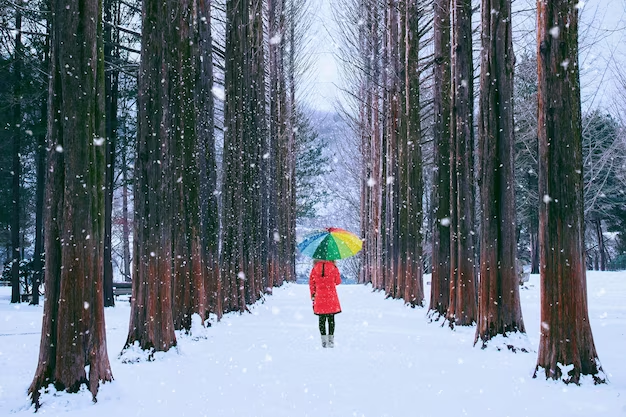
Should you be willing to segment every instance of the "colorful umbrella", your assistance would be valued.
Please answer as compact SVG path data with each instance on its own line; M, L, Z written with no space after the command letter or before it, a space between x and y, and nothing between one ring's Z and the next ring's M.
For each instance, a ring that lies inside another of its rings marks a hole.
M306 235L302 242L297 246L301 253L315 259L328 260L332 260L343 259L354 255L362 249L362 240L354 234L343 229L331 227L313 232Z

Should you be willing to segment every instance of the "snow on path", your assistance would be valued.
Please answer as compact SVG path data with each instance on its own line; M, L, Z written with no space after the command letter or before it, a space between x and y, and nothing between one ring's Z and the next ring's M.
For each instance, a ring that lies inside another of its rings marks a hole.
M321 349L316 317L312 313L307 286L291 284L275 289L274 295L251 308L252 314L230 314L206 331L207 339L193 340L189 337L179 337L179 351L159 355L155 361L125 364L117 357L127 335L129 306L122 302L106 311L108 345L115 382L101 387L97 404L91 403L90 393L45 395L41 415L115 417L121 413L125 416L313 416L317 417L340 416L626 416L626 367L623 354L626 343L626 274L589 274L589 295L591 324L602 364L609 374L610 385L594 386L588 380L578 387L532 378L536 357L539 314L537 277L533 275L529 288L521 292L530 353L515 353L473 347L475 327L450 330L439 323L428 323L425 308L410 309L397 300L385 300L383 295L364 286L348 285L338 287L343 312L336 317L336 348ZM42 307L10 306L6 289L0 287L0 416L33 414L25 394L37 363Z

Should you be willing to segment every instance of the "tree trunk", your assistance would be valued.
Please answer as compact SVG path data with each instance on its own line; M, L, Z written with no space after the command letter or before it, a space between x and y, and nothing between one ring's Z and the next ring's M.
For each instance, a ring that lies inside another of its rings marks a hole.
M221 317L221 297L219 293L219 281L218 248L219 230L216 156L214 133L214 104L212 91L213 85L213 66L211 20L211 0L199 0L199 19L198 23L199 41L199 52L196 58L199 70L198 75L196 102L198 117L198 142L199 150L198 154L200 174L200 198L203 260L205 268L205 290L207 298L206 305L208 311L215 313Z
M37 146L36 159L37 163L36 184L36 209L35 232L34 264L33 281L32 305L39 305L39 288L43 280L44 268L44 263L42 258L44 249L44 202L46 183L46 136L43 132L37 136ZM44 47L43 68L47 74L49 70L50 48L50 20L46 19L46 30L47 36ZM44 96L41 100L41 121L42 127L46 127L48 108L48 97Z
M578 13L574 2L563 0L538 0L537 38L538 86L539 191L540 203L539 229L541 280L541 330L538 359L535 374L542 368L546 378L561 379L578 384L582 375L592 375L596 383L606 381L595 348L588 315L584 243L582 149L580 94L578 59ZM572 366L565 376L563 368Z
M436 168L433 174L433 212L435 217L433 231L431 294L430 298L429 315L436 320L440 317L445 316L448 309L450 298L450 252L451 248L450 207L450 111L451 74L450 61L450 0L436 0L434 6L434 18L433 22L434 38L434 80L433 103L434 119L433 140L434 144L433 157Z
M56 1L52 6L52 58L48 115L49 159L48 169L49 179L46 191L45 245L46 249L46 297L38 367L29 390L33 403L38 407L40 391L51 383L60 389L76 392L86 383L95 400L100 381L112 381L112 376L107 352L102 291L103 281L103 242L104 226L101 214L104 208L104 149L102 141L104 134L104 72L102 55L101 2ZM79 91L83 94L63 94L68 91Z
M599 264L599 268L602 272L606 270L606 251L603 238L602 221L598 219L594 221L594 225L596 230L596 237L598 242Z
M423 239L421 230L423 218L422 196L423 192L422 163L422 147L420 88L419 53L420 45L419 22L420 14L418 7L417 0L407 0L404 11L405 34L404 38L405 58L405 90L406 138L404 163L405 167L404 178L405 184L404 188L405 198L401 199L406 202L407 207L405 223L406 233L406 240L403 245L406 259L406 278L403 299L412 306L423 305L424 294L423 279L422 244Z
M195 0L176 1L170 34L174 51L171 56L170 66L175 83L170 101L174 118L174 129L172 129L172 148L174 152L174 161L172 182L174 186L173 261L173 316L175 329L190 331L193 314L198 314L203 323L207 317L207 313L202 240L202 233L200 213L200 174L198 152L200 150L198 132L198 119L195 95L197 91L199 46L200 41L197 23L199 19L198 8Z
M104 21L110 24L104 26L104 55L105 63L114 63L105 72L105 83L106 143L105 156L106 160L105 181L105 196L104 219L105 224L104 247L104 303L105 307L115 306L113 290L112 240L112 214L115 170L117 123L118 79L119 71L115 69L117 65L113 44L112 28L113 24L113 0L104 0Z
M142 21L142 47L138 86L138 131L135 170L134 203L135 213L134 218L132 299L129 330L125 349L137 342L142 350L167 351L176 345L172 312L172 223L173 219L172 186L172 159L173 151L170 137L173 124L170 102L175 80L171 79L169 68L171 64L168 54L172 45L170 26L170 0L147 0L143 2Z
M130 222L128 210L128 169L126 155L127 150L125 148L122 152L122 183L123 181L122 190L122 237L124 276L126 282L130 282L132 277L131 274L130 240Z
M451 276L451 293L448 314L449 322L458 325L471 325L476 322L476 294L473 227L474 195L473 144L474 140L473 127L473 66L472 55L471 0L453 0L452 19L453 24L452 67L452 100L453 110L451 142L453 159L451 163L451 198L456 200L452 206L452 218L451 225L455 234L451 240Z
M39 305L39 288L43 278L44 266L42 260L44 241L43 229L44 211L44 194L46 183L46 137L44 133L37 135L37 144L36 159L37 163L36 174L36 198L35 239L33 271L33 280L31 305ZM47 116L47 97L41 102L41 116L43 120ZM44 52L44 60L48 61L48 51Z
M482 207L480 255L480 275L477 330L475 344L480 337L484 345L496 335L519 331L524 332L519 293L519 280L516 268L516 245L514 155L513 91L514 56L512 41L511 0L483 0L481 8L482 14L481 83L479 126L479 155L481 203Z
M11 237L12 247L11 258L12 262L11 277L11 284L12 288L11 303L20 303L20 263L21 259L20 246L20 222L21 206L20 202L21 192L21 135L22 111L21 104L22 62L23 56L21 35L22 23L22 15L20 9L16 7L15 22L16 34L13 64L14 80L13 89L13 102L12 106L13 114L13 121L12 178L12 206Z
M263 19L262 4L260 0L248 0L239 2L227 2L227 9L225 73L226 99L224 112L225 116L223 204L223 244L220 281L223 289L223 311L246 311L248 303L256 301L261 295L262 272L266 267L268 250L261 225L264 220L264 210L266 202L262 201L266 191L267 184L263 178L265 165L262 158L264 153L272 154L271 150L261 150L266 142L265 87L265 65L263 35Z

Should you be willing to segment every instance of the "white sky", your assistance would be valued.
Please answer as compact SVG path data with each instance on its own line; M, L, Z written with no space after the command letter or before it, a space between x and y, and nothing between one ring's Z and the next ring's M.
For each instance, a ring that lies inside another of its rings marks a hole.
M581 83L583 103L583 108L611 107L615 86L613 72L626 67L626 0L591 0L581 3L580 47ZM338 5L336 0L310 0L315 21L312 26L311 43L314 57L310 75L311 88L306 99L314 108L322 110L332 110L336 101L341 97L341 78L339 74L339 62L336 58L337 50L331 35L335 35L338 29L335 20ZM533 50L535 19L526 13L514 16L514 25L518 31L530 31L516 46L516 50L524 49L527 45ZM536 0L514 0L514 9L535 10ZM335 36L335 40L341 42L340 38ZM480 18L478 13L474 19Z

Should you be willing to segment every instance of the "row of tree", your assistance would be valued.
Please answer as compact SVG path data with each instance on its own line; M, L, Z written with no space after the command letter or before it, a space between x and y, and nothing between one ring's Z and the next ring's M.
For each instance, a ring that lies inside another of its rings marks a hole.
M48 384L73 392L85 383L95 398L100 382L113 380L106 347L104 306L113 304L113 269L112 264L114 195L121 192L123 204L124 275L132 275L131 314L126 348L134 345L151 352L166 351L176 345L175 329L189 331L195 314L204 322L212 312L219 317L227 311L242 311L276 286L295 278L296 164L296 148L315 141L315 135L295 96L302 69L296 61L300 51L306 4L287 0L252 0L213 5L210 0L150 0L138 1L30 2L29 32L21 24L25 3L3 4L3 17L13 16L17 35L3 51L3 69L14 78L3 97L15 112L5 125L13 144L13 219L27 218L19 204L25 189L19 169L30 159L22 157L20 140L25 136L25 124L39 123L37 150L37 247L45 246L45 307L38 368L29 391L35 404ZM42 75L34 89L38 111L24 111L24 57L21 34L27 32L47 45L34 66ZM129 207L134 207L131 268ZM11 225L12 238L28 236L19 225ZM11 251L16 252L25 245L12 240ZM219 156L216 138L223 139L223 155ZM141 12L141 29L131 25ZM13 269L17 268L21 254L14 253ZM19 303L19 281L12 284ZM133 180L132 203L128 186ZM305 193L302 200L316 200Z
M370 282L391 297L404 299L409 305L422 305L423 234L432 241L430 318L437 321L441 316L451 327L477 324L476 338L483 346L496 335L525 331L520 304L517 258L529 249L532 270L541 273L542 329L537 370L544 369L546 377L578 383L581 375L592 375L600 382L603 378L588 322L585 270L589 260L606 269L603 223L621 227L618 208L624 204L623 194L616 191L623 172L615 149L625 149L618 137L619 128L612 118L596 111L582 119L578 65L578 10L571 1L537 1L537 57L525 56L521 65L535 69L534 74L523 70L521 82L514 80L513 19L510 0L485 0L481 2L479 95L474 94L472 2L468 0L436 0L432 2L405 0L359 0L347 3L351 19L342 28L348 39L347 55L357 55L355 76L350 79L354 99L355 133L359 136L362 162L361 222L364 244L360 282ZM592 229L597 248L586 251L584 218ZM425 154L432 158L432 177L423 176ZM423 195L424 177L432 182L432 195ZM562 375L560 365L574 365L567 375ZM479 102L478 119L474 121L475 96ZM515 222L520 207L526 216Z

